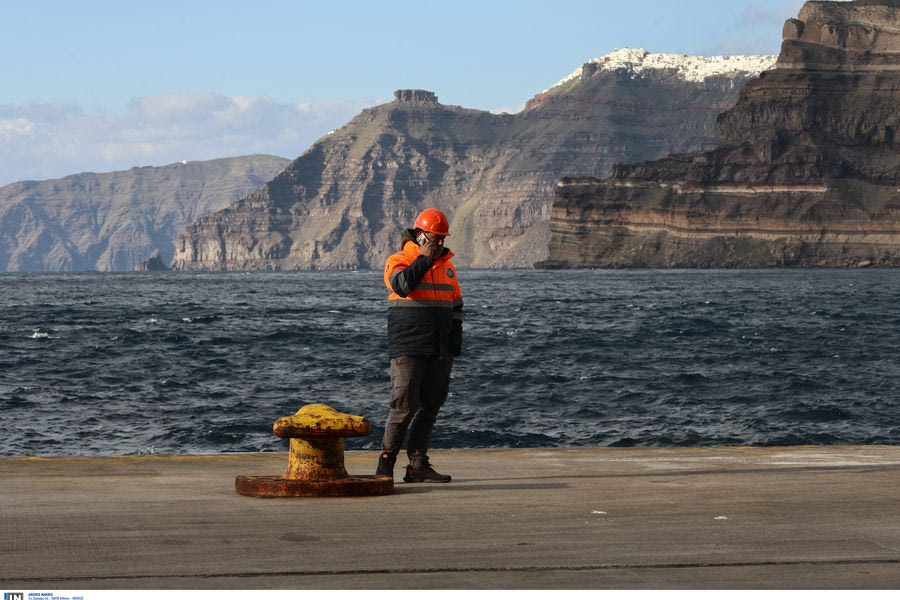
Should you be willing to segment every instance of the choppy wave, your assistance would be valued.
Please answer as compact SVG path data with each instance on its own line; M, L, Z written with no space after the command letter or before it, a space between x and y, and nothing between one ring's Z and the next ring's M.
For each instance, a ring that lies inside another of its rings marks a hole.
M895 306L900 290L899 271L548 271L461 271L466 310L464 355L455 363L451 391L433 440L435 447L658 446L757 444L900 443L900 361L896 353L898 324ZM385 338L386 302L380 273L215 274L2 274L0 285L0 455L235 452L281 450L287 446L271 434L272 421L310 402L323 402L370 418L375 426L370 436L347 440L347 448L378 448L390 385Z

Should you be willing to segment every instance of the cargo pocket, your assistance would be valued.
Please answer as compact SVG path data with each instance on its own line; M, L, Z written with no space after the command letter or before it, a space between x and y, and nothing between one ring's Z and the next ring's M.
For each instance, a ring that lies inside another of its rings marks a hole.
M414 358L408 357L398 357L392 360L390 365L392 386L390 401L390 408L395 411L408 413L416 411L419 405L418 392L418 383L414 380L412 371Z

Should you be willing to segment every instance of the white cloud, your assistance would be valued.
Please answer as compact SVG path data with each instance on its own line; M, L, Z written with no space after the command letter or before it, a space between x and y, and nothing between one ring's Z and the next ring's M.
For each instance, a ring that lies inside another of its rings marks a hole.
M20 136L25 136L29 135L34 131L35 123L28 119L21 117L0 121L0 138L7 142L12 142Z
M516 114L522 111L526 107L526 102L523 102L515 106L504 105L491 110L489 111L495 114L501 114L505 113L512 114Z
M141 119L153 122L186 122L211 119L219 111L225 110L233 104L233 100L218 94L206 92L189 94L185 93L164 95L147 96L134 99L129 103L129 108Z
M379 102L371 99L329 101L279 102L263 97L230 97L214 93L203 92L150 96L134 99L123 110L91 112L75 104L40 104L0 105L0 186L17 180L54 178L85 171L99 172L126 169L135 166L170 164L182 160L200 160L257 153L268 153L290 158L298 157L310 144L330 130L341 127L363 108Z

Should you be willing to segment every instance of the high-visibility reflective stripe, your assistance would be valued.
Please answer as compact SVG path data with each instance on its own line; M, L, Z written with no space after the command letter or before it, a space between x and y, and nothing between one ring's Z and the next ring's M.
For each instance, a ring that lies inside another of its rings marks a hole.
M452 301L428 300L407 300L409 299L399 300L389 300L389 307L412 308L436 308L434 307L452 309Z
M463 300L461 296L460 298L453 299L453 306L455 307L464 305L463 304Z
M448 291L453 291L455 287L451 284L438 284L424 283L424 282L419 284L416 288L416 290L425 290Z
M403 271L399 271L390 276L389 281L393 290L400 293L405 296L410 294L410 290L406 282L406 278Z

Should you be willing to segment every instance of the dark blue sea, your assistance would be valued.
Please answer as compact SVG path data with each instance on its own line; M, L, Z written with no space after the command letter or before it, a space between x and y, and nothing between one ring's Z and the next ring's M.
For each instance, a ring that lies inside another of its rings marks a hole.
M435 447L497 447L860 444L900 444L900 270L763 270L551 271L461 271L466 313L463 356L456 360L449 397L432 441ZM390 385L385 339L386 295L379 272L306 273L158 274L0 274L0 456L201 453L285 450L287 444L270 433L272 422L308 403L326 402L340 410L368 416L375 426L370 436L346 440L348 449L379 448Z

